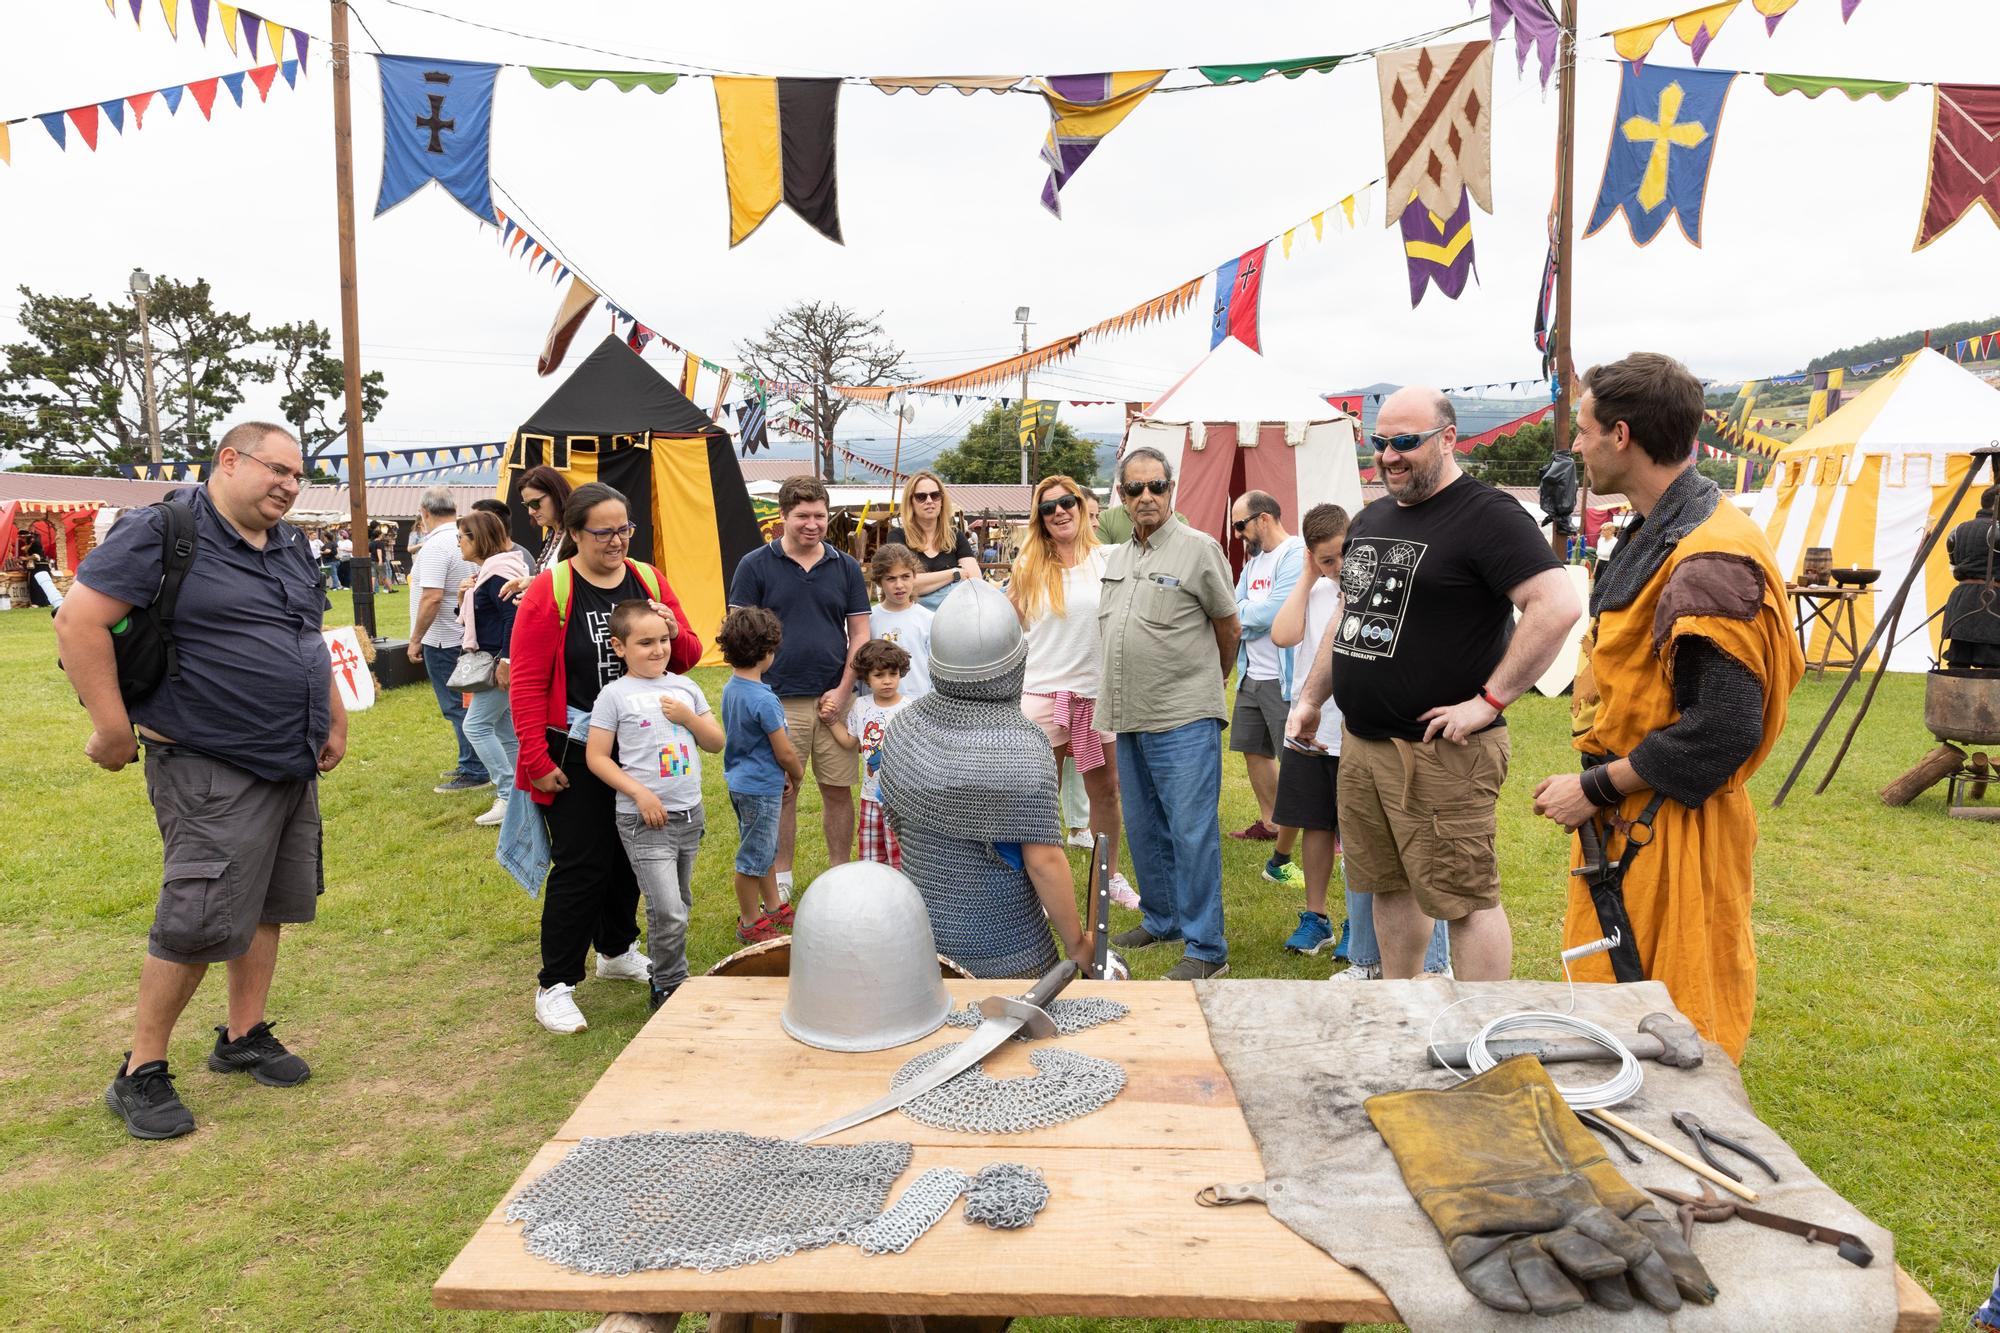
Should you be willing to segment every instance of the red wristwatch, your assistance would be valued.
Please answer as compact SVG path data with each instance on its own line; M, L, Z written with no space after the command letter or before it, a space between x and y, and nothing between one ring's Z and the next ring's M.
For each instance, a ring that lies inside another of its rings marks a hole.
M1479 697L1498 713L1503 713L1506 705L1490 692L1488 688L1482 686L1479 692Z

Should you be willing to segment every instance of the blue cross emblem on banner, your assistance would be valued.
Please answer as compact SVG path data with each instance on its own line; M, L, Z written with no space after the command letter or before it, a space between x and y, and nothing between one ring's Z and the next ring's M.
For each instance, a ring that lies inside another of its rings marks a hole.
M376 216L404 200L432 179L483 221L495 221L490 189L489 162L492 102L498 65L381 55L377 59L383 96L384 160Z

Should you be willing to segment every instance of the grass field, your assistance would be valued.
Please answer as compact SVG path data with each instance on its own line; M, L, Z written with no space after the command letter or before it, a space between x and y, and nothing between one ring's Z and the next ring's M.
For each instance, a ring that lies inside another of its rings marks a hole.
M129 1038L135 980L159 880L159 845L137 765L110 776L83 759L87 722L59 674L47 615L23 609L0 617L0 967L11 980L0 996L0 1254L7 1255L0 1325L41 1329L578 1329L583 1318L436 1314L427 1288L522 1168L647 1017L644 986L586 980L578 994L592 1027L581 1037L551 1037L532 1020L538 910L492 863L493 832L470 823L491 795L433 796L452 744L427 689L400 689L354 720L347 760L324 783L327 891L317 924L287 932L271 1008L280 1032L316 1069L307 1086L283 1091L207 1073L202 1062L222 1011L219 975L204 984L177 1033L171 1056L199 1132L170 1143L135 1143L99 1100ZM1890 677L1834 789L1762 814L1757 912L1762 994L1744 1075L1757 1109L1826 1179L1897 1235L1897 1257L1942 1303L1946 1328L1961 1327L2000 1258L1994 1187L2000 1136L1993 1095L2000 994L2000 934L1993 926L1995 827L1947 819L1936 791L1903 810L1882 808L1875 793L1932 745L1920 725L1922 680ZM1514 708L1514 767L1500 808L1503 872L1520 976L1555 977L1565 860L1559 831L1528 813L1533 783L1568 764L1566 702L1530 698ZM1332 965L1281 951L1300 904L1256 875L1263 851L1225 840L1225 886L1235 976L1324 978ZM712 835L699 863L690 954L697 972L733 950L732 826L717 762L706 769ZM1806 682L1794 697L1792 724L1755 788L1767 800L1831 696L1835 682ZM1223 824L1238 828L1255 814L1240 762L1226 764ZM823 865L814 798L801 820L801 883ZM1164 948L1135 958L1140 976L1156 976L1174 961ZM385 627L405 622L399 594L378 604ZM1082 1329L1087 1321L1035 1320L1030 1329ZM700 673L713 701L723 672ZM349 618L343 595L329 621Z

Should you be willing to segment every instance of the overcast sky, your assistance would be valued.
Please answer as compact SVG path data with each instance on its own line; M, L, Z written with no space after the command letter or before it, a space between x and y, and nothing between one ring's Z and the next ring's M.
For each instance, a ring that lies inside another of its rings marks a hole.
M499 75L492 173L561 253L651 326L719 362L791 300L821 298L879 311L919 375L967 370L1019 347L1014 307L1031 306L1037 343L1095 322L1221 263L1380 175L1383 159L1375 68L1366 61L1289 81L1151 96L1100 148L1065 191L1063 221L1039 207L1046 107L1035 96L842 90L838 144L844 247L828 243L784 209L732 251L712 84L687 78L666 94L542 88L517 68ZM1641 348L1669 351L1711 378L1782 371L1821 351L1900 330L2000 314L2000 231L1980 213L1913 256L1931 120L1931 90L1917 87L1893 103L1773 95L1749 77L1732 88L1716 152L1701 250L1671 226L1641 251L1618 220L1578 247L1576 353L1579 366ZM929 2L653 4L632 0L424 0L430 7L532 35L504 36L382 0L360 0L355 11L388 52L589 67L689 64L767 74L1045 74L1307 57L1362 48L1466 19L1464 0L1203 4L1022 0L993 7ZM13 164L0 173L0 338L18 334L16 288L118 296L132 267L213 283L218 302L262 322L338 319L329 64L316 39L306 79L238 110L223 94L209 123L185 100L176 119L156 103L144 129L60 153L38 123L13 125ZM1515 71L1511 40L1497 53L1493 215L1473 212L1479 279L1457 303L1433 293L1411 311L1399 241L1375 189L1360 228L1301 234L1289 261L1273 256L1263 291L1266 354L1328 391L1382 381L1460 384L1537 375L1530 334L1554 172L1555 98ZM359 59L353 84L363 353L390 390L371 448L502 438L555 387L532 367L560 294L435 186L377 220L381 106L373 62ZM1866 0L1844 27L1838 0L1802 0L1771 38L1746 2L1707 52L1703 66L1923 80L1994 81L2000 6L1977 0ZM15 1L0 41L0 116L23 116L246 67L213 32L203 48L184 0L178 43L150 0L142 29L93 0ZM1192 312L1145 332L1096 345L1032 381L1037 396L1148 399L1206 351L1205 292ZM1606 39L1581 45L1576 208L1586 217L1602 171L1619 75ZM1676 12L1677 0L1582 0L1581 30L1592 34ZM923 403L905 459L951 443L968 415L946 401ZM331 19L321 0L264 0L259 12L324 38ZM1118 408L1063 409L1079 429L1117 430ZM843 432L887 434L886 419L853 412ZM1670 32L1653 51L1661 64L1689 63ZM576 346L586 351L608 326L594 317ZM274 411L263 394L244 413Z

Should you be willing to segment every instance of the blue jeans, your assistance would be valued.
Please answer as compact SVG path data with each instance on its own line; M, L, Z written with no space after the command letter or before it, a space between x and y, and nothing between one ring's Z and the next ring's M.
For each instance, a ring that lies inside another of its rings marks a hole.
M462 734L497 787L499 796L504 799L513 786L518 743L512 720L509 691L498 687L473 694L463 717Z
M1349 925L1348 958L1356 966L1380 965L1381 957L1373 920L1373 895L1345 890L1347 920ZM1436 921L1424 958L1423 969L1427 972L1442 972L1449 962L1447 922Z
M1116 746L1125 828L1138 883L1144 929L1158 939L1184 939L1186 956L1211 964L1227 962L1221 882L1220 828L1215 813L1219 805L1221 780L1220 721L1207 717L1164 732L1119 733Z
M734 866L736 874L759 878L771 873L776 854L782 798L780 794L742 793L731 791L730 800L739 824L739 847Z
M451 725L458 745L457 775L483 782L489 775L466 737L464 723L466 711L461 693L446 688L462 652L461 648L424 645L422 649L423 660L441 713Z

